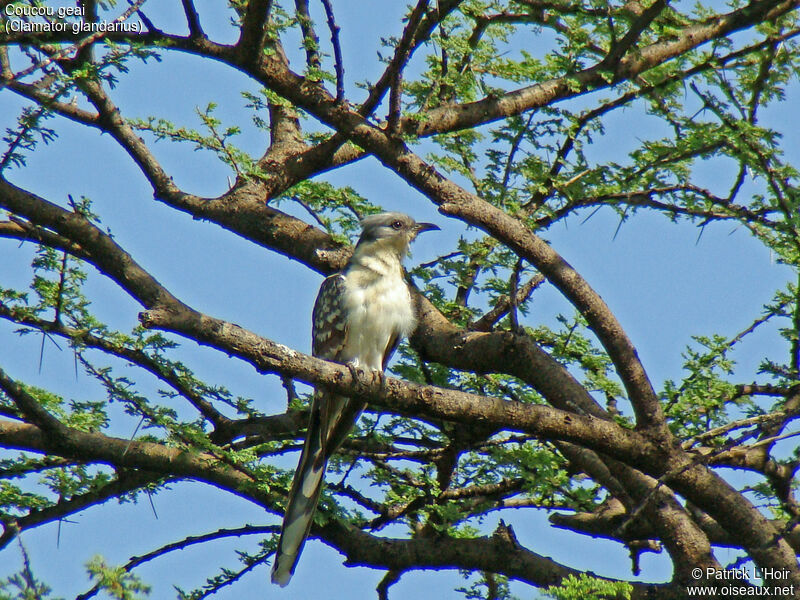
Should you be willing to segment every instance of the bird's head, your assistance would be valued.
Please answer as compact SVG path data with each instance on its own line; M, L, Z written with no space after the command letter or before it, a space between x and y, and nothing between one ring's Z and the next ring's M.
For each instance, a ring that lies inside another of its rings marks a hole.
M418 223L410 216L397 212L386 212L365 217L361 222L362 232L355 252L362 252L368 249L372 251L381 250L394 251L402 258L408 251L409 244L422 232L441 229L432 223Z

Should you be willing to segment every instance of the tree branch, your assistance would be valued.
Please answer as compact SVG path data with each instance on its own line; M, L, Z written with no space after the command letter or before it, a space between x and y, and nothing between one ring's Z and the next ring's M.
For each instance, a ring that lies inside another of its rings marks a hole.
M420 137L437 133L446 133L489 123L508 116L517 115L593 89L599 89L611 85L603 76L605 69L600 67L601 63L592 67L558 78L509 92L499 96L491 96L474 102L444 106L426 111L421 115L403 120L403 130L405 134ZM666 62L713 39L727 35L766 20L774 19L798 7L798 0L788 0L777 3L773 0L755 0L746 6L729 13L710 18L707 22L688 26L677 34L644 47L634 54L621 58L616 64L614 70L614 81L633 78L655 66Z
M200 23L199 16L192 0L181 0L184 12L190 32L190 37L196 38L201 37L206 37Z
M340 27L336 24L332 6L329 0L321 0L326 14L327 23L330 31L334 57L334 62L336 77L336 101L341 103L344 99L345 90L344 87L344 66L339 38Z
M247 525L243 527L231 529L221 529L201 535L189 536L181 540L167 544L143 555L133 557L121 567L126 573L141 565L176 550L183 550L197 544L232 537L239 537L247 535L255 535L274 534L279 532L280 528L276 526L261 526ZM101 590L99 583L89 590L77 596L74 600L87 600L97 594Z
M0 301L0 317L19 324L35 328L44 332L57 335L87 347L96 348L141 367L169 385L186 399L207 419L217 428L229 429L233 421L223 415L191 385L187 385L181 376L173 370L169 369L142 350L121 345L95 335L86 330L69 327L57 322L49 321L26 315L21 316Z
M163 476L141 471L121 471L115 479L98 489L75 495L67 499L61 499L51 506L31 511L26 515L4 523L4 531L0 538L0 550L7 546L14 538L24 531L58 520L86 509L103 503L112 498L118 497L149 485L159 480Z

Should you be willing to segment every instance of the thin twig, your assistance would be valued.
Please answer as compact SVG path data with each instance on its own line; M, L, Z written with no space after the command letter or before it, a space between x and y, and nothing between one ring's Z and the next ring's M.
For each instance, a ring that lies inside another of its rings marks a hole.
M65 282L67 269L68 253L64 250L61 263L59 283L57 293L57 299L53 321L58 324L61 324L61 315L63 307L63 301Z
M402 108L402 93L403 77L402 70L397 70L394 75L390 88L389 110L388 117L388 132L392 135L398 135L400 131L399 126Z
M396 47L394 56L379 80L371 90L369 96L357 112L363 116L367 116L379 105L387 89L395 79L395 73L402 70L405 64L411 55L413 48L427 37L432 29L440 21L436 19L429 19L426 23L427 27L424 31L424 35L417 36L418 31L422 18L426 11L428 4L428 0L419 0L408 18L408 22ZM439 19L444 18L440 12Z
M273 534L278 532L279 528L275 526L259 526L247 525L241 528L229 529L220 529L216 531L196 536L190 536L178 541L164 545L144 555L132 557L122 568L125 572L129 572L140 565L171 552L209 541L230 537L237 537L256 534ZM100 590L99 583L91 589L77 596L74 600L87 600L97 594ZM256 562L253 566L260 564Z
M325 10L328 25L331 35L331 41L333 46L336 78L336 101L341 102L344 98L344 70L343 61L339 38L340 27L336 24L332 7L329 0L321 0Z
M389 596L388 592L390 587L399 581L402 574L402 571L395 569L387 571L386 575L380 581L376 588L378 595L378 600L388 600Z
M197 38L202 37L205 35L199 21L199 16L195 6L193 0L181 0L189 29L190 33L190 37Z
M718 427L695 435L685 440L681 443L681 447L685 450L689 450L698 442L716 437L733 430L774 420L777 420L788 415L785 411L780 411L763 415L737 420Z
M508 296L505 295L498 298L494 307L471 325L468 329L476 331L490 331L495 324L508 313L511 308L512 303ZM545 277L541 274L537 273L521 286L518 286L516 302L516 306L523 304L538 287L545 281Z
M319 54L319 39L314 29L309 10L308 0L295 0L295 7L297 18L303 37L303 44L306 54L306 62L309 68L317 70L321 69L321 62Z

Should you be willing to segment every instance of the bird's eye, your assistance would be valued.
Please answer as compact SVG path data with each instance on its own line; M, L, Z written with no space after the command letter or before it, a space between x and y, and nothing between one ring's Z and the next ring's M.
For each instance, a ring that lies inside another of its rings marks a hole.
M396 221L394 221L391 225L392 228L396 230L400 230L401 229L403 225L402 221L398 220Z

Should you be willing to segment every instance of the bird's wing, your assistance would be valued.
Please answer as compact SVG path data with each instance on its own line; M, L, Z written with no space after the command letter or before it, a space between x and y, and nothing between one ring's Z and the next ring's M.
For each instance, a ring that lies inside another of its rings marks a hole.
M322 389L317 389L313 397L308 428L305 442L287 501L282 530L272 571L272 581L284 587L289 582L310 529L321 491L324 474L328 459L344 438L363 407L363 403L355 402ZM348 330L343 303L345 280L343 275L339 274L326 278L319 291L313 311L312 347L313 355L330 360L339 360L347 341Z
M345 278L341 273L328 277L322 284L313 310L312 349L315 356L343 363L342 353L348 341L348 329L344 304ZM319 434L322 452L326 461L332 455L347 435L355 419L363 408L363 404L319 388L315 393L311 411L319 413L318 423L321 430Z
M312 352L314 356L329 360L339 360L347 341L348 329L343 301L345 290L345 277L341 274L335 274L325 279L320 287L313 310L312 321Z

